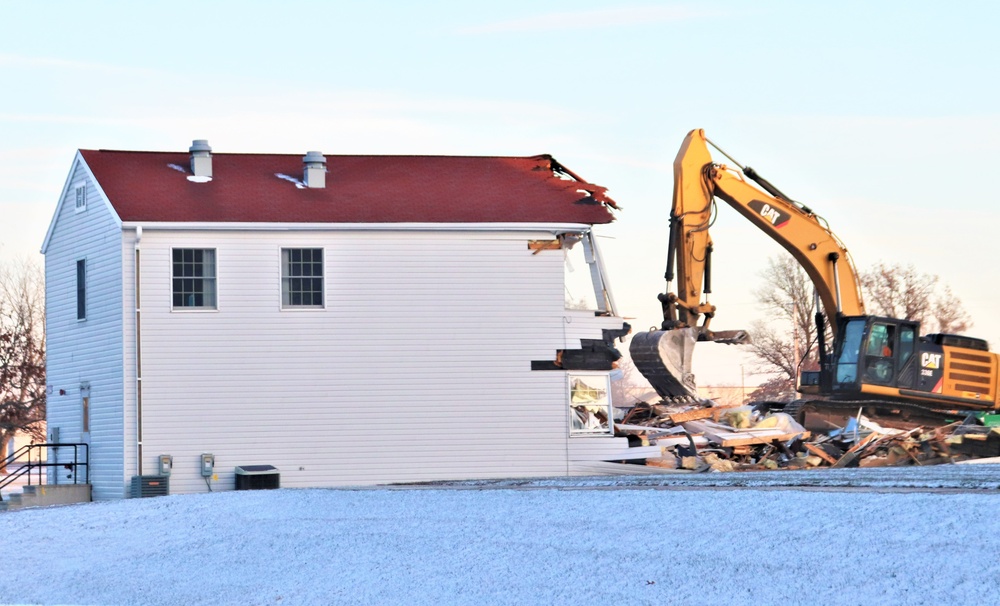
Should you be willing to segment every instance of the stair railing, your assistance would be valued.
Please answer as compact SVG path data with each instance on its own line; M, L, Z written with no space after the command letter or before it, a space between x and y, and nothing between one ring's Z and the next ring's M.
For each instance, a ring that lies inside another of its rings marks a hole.
M26 476L28 485L32 485L32 470L37 471L37 484L44 484L42 471L51 468L61 468L70 470L74 484L78 484L79 468L83 468L85 476L84 484L89 484L89 443L40 443L22 446L6 458L6 464L9 469L16 465L20 465L17 469L0 478L0 490L11 484L19 478ZM57 457L59 448L73 448L72 462L59 462ZM32 452L37 452L36 460L32 460ZM27 454L27 462L18 461ZM42 460L43 449L47 456ZM81 457L80 448L83 452Z

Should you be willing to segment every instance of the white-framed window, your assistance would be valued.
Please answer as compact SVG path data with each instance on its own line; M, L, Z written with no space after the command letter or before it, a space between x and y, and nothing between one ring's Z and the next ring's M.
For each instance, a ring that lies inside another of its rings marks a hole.
M90 430L91 413L90 408L90 385L88 381L80 384L81 421L82 433L88 434Z
M281 248L281 296L282 308L322 308L324 304L324 256L322 248Z
M172 253L172 309L217 309L216 249L173 248Z
M612 405L610 395L610 377L608 373L568 373L569 387L569 401L570 431L571 435L611 435L613 430L612 419Z
M86 182L78 184L75 188L75 212L81 212L86 210L87 204L87 187Z
M87 282L87 263L86 259L80 259L76 261L76 288L77 320L79 321L86 320L87 314L86 298Z

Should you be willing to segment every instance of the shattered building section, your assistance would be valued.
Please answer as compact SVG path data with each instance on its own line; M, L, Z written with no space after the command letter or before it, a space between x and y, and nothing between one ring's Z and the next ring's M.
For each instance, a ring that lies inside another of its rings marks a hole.
M567 347L554 350L552 359L532 361L532 370L574 370L611 371L617 367L617 361L623 356L615 344L631 332L630 324L617 320L613 297L609 288L604 267L593 232L589 230L581 233L563 233L555 241L531 241L527 247L536 254L543 250L562 250L566 258L566 324L573 324L575 315L598 330L577 334L567 334ZM571 274L576 274L574 288L570 290ZM576 252L578 258L575 264L570 258L571 252ZM583 271L580 265L585 265L587 269ZM588 315L592 315L595 320L589 320Z
M808 431L788 414L778 411L760 410L750 406L724 407L709 401L695 406L637 403L626 410L619 410L620 418L615 423L615 434L628 438L634 449L648 455L644 460L630 459L629 463L666 470L691 471L751 471L784 469L874 467L1000 461L1000 418L996 415L972 415L941 427L890 428L871 421L860 411L843 426L819 434Z

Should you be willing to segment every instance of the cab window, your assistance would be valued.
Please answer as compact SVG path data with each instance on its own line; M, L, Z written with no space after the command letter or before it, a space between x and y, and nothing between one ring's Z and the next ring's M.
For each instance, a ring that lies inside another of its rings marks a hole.
M881 357L890 357L893 355L894 341L894 326L883 324L874 324L871 329L868 342L867 351L867 355Z

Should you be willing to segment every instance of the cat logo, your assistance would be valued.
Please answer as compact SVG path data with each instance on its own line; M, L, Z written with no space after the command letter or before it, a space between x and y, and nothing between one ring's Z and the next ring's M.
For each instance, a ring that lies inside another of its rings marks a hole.
M940 369L941 361L942 354L928 353L921 353L921 365L923 368L934 369Z
M753 200L747 205L752 209L758 213L762 218L776 228L780 228L787 224L790 219L790 215L774 207L769 204L759 200Z

